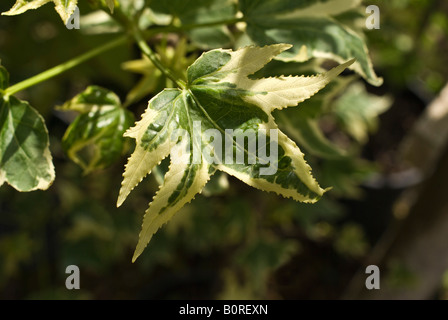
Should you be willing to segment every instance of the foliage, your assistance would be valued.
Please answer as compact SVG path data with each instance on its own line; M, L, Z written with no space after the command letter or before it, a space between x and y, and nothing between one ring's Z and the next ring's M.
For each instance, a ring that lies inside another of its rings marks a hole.
M135 227L133 218L123 225L124 217L111 214L116 209L98 204L112 199L112 190L103 191L104 200L95 199L95 205L86 205L93 195L83 200L81 188L68 181L81 178L73 173L56 179L50 150L51 140L43 117L26 102L16 97L27 89L51 79L99 55L124 46L130 40L139 53L120 63L122 70L116 71L118 92L94 83L94 74L75 94L66 95L54 110L62 119L71 119L60 140L55 142L73 162L80 166L92 190L110 188L118 192L116 168L136 143L126 165L117 204L121 205L132 190L134 199L125 210L141 210L142 203L155 194L145 215L133 262L140 255L155 232L166 222L170 222L140 264L154 267L155 260L169 266L176 258L165 255L169 250L230 252L235 260L229 258L221 276L228 280L219 297L232 297L232 292L241 291L240 297L261 297L267 291L265 284L270 273L300 251L300 245L279 235L298 224L312 235L319 219L332 219L340 213L335 197L359 197L359 182L375 169L361 158L360 150L376 127L377 117L390 106L391 100L368 93L365 84L379 86L383 81L374 72L364 36L354 21L363 19L361 1L214 1L98 1L92 1L81 23L82 37L102 37L107 40L69 61L10 87L6 69L1 67L0 149L1 153L0 184L6 182L19 191L46 190L54 182L58 198L70 199L66 207L71 224L65 240L70 251L79 245L84 253L74 258L101 265L101 259L121 259L119 251L127 249L134 239ZM269 138L277 128L279 153L274 162L279 170L272 175L261 175L260 170L267 167L266 161L250 162L252 153L244 139L248 130L254 130L256 145L268 153L274 146ZM50 1L19 1L5 14L13 15L37 8ZM52 1L65 24L78 3ZM117 247L107 258L95 250L101 241L114 243ZM233 161L229 164L215 157L219 149L224 150L228 143L231 147ZM29 235L21 234L9 240L24 248L31 241ZM12 265L27 258L25 250L19 250L8 259ZM246 191L246 185L278 194L288 199ZM151 192L135 187L151 172ZM188 163L174 163L176 152L188 155ZM338 239L336 248L348 253L346 241ZM354 227L345 233L347 237L362 238ZM249 195L248 199L236 197L234 192L240 188ZM177 132L187 133L191 139L171 139ZM242 163L235 161L239 149L246 154ZM127 81L130 72L141 74L135 81ZM246 281L242 283L236 278L242 267ZM200 159L193 159L195 147L201 150ZM264 208L252 209L262 197ZM232 130L238 134L229 140L226 130ZM102 240L93 247L88 245L92 238ZM208 129L218 129L219 135L210 136ZM142 104L148 103L146 110L142 113ZM185 205L202 192L190 205ZM324 218L314 212L324 212ZM6 251L7 242L0 249Z

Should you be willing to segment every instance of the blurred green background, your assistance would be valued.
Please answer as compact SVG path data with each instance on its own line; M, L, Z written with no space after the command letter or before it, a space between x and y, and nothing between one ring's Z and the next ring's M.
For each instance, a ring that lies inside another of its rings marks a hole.
M152 175L141 183L121 208L115 206L126 156L110 168L87 175L66 157L60 144L70 119L53 109L92 84L103 86L116 92L123 100L139 77L122 69L122 62L140 58L138 51L132 46L124 46L102 55L62 75L20 93L19 97L30 102L46 119L57 178L49 190L21 194L5 184L0 189L0 299L339 299L345 295L348 285L359 270L363 270L377 243L396 219L395 211L397 200L405 190L414 186L413 181L394 187L378 183L373 177L386 177L402 170L398 148L429 104L440 92L448 81L448 40L448 3L443 1L391 0L387 1L371 1L365 4L377 4L381 10L381 30L365 30L376 72L385 79L384 85L378 88L366 85L369 92L376 95L389 95L394 101L390 108L379 116L377 128L362 147L361 155L368 165L359 167L349 163L331 163L315 174L324 186L336 181L335 189L315 205L306 205L253 189L234 179L227 178L228 188L221 190L218 182L212 196L203 193L178 213L174 219L157 233L142 256L132 265L131 259L137 240L144 211L158 187L156 177ZM0 16L0 59L11 75L12 84L50 68L113 38L106 35L85 35L78 31L65 29L51 5L46 5L39 10L12 17ZM81 270L81 290L65 289L65 267L76 264ZM438 286L433 288L432 298L441 299L448 297L448 282L441 277ZM413 281L411 273L396 267L391 279L405 284ZM144 109L147 102L141 101L130 108L138 117ZM7 11L13 5L13 0L0 2L0 12ZM80 2L81 13L90 11Z

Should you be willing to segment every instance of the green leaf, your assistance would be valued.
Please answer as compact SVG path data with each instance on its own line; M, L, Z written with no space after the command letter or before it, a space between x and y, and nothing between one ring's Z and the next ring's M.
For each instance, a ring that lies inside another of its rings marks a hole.
M96 86L92 86L87 88L84 92L76 96L61 107L62 110L76 110L81 112L68 128L62 140L62 144L64 151L68 154L69 158L83 168L85 175L95 170L106 168L112 164L122 155L125 143L123 134L132 124L134 120L133 114L121 107L120 99L111 91Z
M106 0L106 3L111 13L113 14L115 5L115 0Z
M125 104L130 104L144 97L159 91L166 87L172 87L173 85L153 63L144 55L142 59L129 61L122 64L122 68L127 71L138 73L144 75L130 91L127 96ZM186 78L185 71L188 66L194 61L195 57L189 54L187 42L185 38L182 38L177 44L175 48L168 46L156 46L156 51L162 63L180 78Z
M304 61L313 57L332 59L340 63L354 57L357 61L350 67L373 85L380 85L383 81L375 74L364 39L348 27L337 21L334 17L349 10L356 8L360 5L361 0L330 0L326 1L312 0L303 1L271 0L240 0L240 8L244 15L247 26L246 31L254 43L261 46L282 42L294 44L294 47L282 54L278 58L288 60Z
M150 4L151 9L157 13L169 14L175 18L178 18L183 25L202 24L227 20L234 18L236 13L236 7L233 0L174 0L172 1L152 1ZM194 44L203 49L209 49L219 47L226 47L230 45L232 40L232 36L226 26L212 26L214 27L195 28L187 32Z
M336 115L342 126L350 136L358 142L362 144L367 142L369 134L373 133L377 129L378 123L378 116L387 110L388 110L392 103L390 96L379 96L368 93L364 85L357 82L348 87L342 96L336 100L333 108Z
M341 94L351 82L353 82L357 76L350 76L348 77L339 77L332 82L314 96L313 99L308 99L301 104L301 108L290 108L286 110L274 113L274 116L277 120L281 128L302 147L311 154L320 158L331 159L336 159L347 155L347 151L328 139L323 132L320 127L319 121L322 116L331 112L331 107L337 95Z
M298 201L316 202L325 192L313 177L310 169L297 145L279 130L271 113L275 110L297 105L315 94L353 62L348 62L320 75L308 77L298 76L267 78L253 80L248 77L260 69L273 58L291 47L285 43L263 47L248 47L236 51L217 49L205 53L188 68L186 89L166 89L149 101L148 107L140 120L124 134L136 140L136 147L125 168L124 177L117 203L119 207L134 187L164 159L169 156L171 163L163 183L146 212L133 261L141 254L154 233L165 223L170 220L177 211L201 192L212 174L217 170L227 173L260 190L271 191Z
M315 119L309 118L299 117L292 119L283 114L280 114L279 121L281 121L285 130L299 145L312 154L319 157L328 159L339 158L347 154L345 151L326 138L319 127L318 123Z
M49 148L49 139L47 130L44 120L35 109L33 109L26 101L21 101L14 97L5 98L3 96L0 101L0 185L6 182L19 191L31 191L39 189L44 190L48 188L52 183L55 177L55 173Z
M78 0L16 0L16 2L10 10L1 14L4 15L16 15L21 14L27 11L32 9L36 9L52 1L55 5L55 9L60 16L64 23L66 25L70 17L73 13L77 5Z
M93 109L97 109L103 107L108 107L119 108L121 104L120 98L116 94L109 90L98 86L89 86L85 91L77 95L70 100L65 103L61 106L56 108L63 111L70 111L68 110L76 111L82 113L90 112Z
M80 31L84 34L90 35L94 34L98 34L117 33L123 30L122 26L114 19L113 19L112 15L103 10L97 10L86 14L83 14L80 18Z
M359 186L376 172L379 170L374 163L355 157L344 157L346 158L326 160L322 163L320 170L321 179L332 186L332 192L335 196L340 197L356 199L362 196L365 191Z

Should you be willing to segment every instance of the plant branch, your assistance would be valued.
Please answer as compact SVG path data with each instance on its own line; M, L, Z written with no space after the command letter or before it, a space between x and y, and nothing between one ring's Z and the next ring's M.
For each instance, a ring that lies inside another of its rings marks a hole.
M171 73L173 72L166 67L165 67L158 57L154 52L148 45L145 40L141 32L138 27L134 26L132 33L135 39L137 44L142 51L144 55L146 55L150 60L164 75L175 83L180 89L185 89L186 85L185 82L180 79Z
M2 95L6 97L50 79L59 75L73 68L98 55L112 49L124 44L127 40L127 36L122 36L114 40L63 63L25 80L13 85L2 91ZM151 28L143 32L136 28L133 33L134 37L143 53L153 62L155 66L161 70L165 75L181 88L185 88L185 83L181 80L176 78L160 61L156 55L144 40L158 33L181 32L199 28L211 27L216 26L234 24L245 20L242 18L233 18L235 19L224 20L200 24L193 24L178 26L160 26Z
M4 90L4 95L9 96L40 83L61 74L66 71L102 53L122 45L126 42L127 38L123 36L116 39L101 46L91 50L66 62L56 66L41 73L11 86Z

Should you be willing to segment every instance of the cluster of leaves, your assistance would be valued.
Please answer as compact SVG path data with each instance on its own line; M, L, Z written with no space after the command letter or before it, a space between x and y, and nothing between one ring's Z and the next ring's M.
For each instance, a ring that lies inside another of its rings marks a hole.
M309 152L310 162L316 159L325 159L317 173L325 183L346 194L356 194L357 177L368 171L355 155L370 130L374 129L376 116L388 107L390 100L370 96L356 76L338 77L347 67L373 85L380 85L382 80L375 75L362 32L356 21L363 18L360 0L296 1L241 0L233 1L202 0L198 1L102 1L92 1L94 6L103 6L109 15L96 23L86 17L80 28L87 33L102 32L104 25L116 27L109 30L132 33L142 53L143 60L127 62L122 67L143 74L142 80L129 93L124 104L112 91L92 85L59 108L80 113L67 130L62 142L67 155L88 173L108 166L118 160L126 149L125 137L135 138L136 146L126 166L117 204L121 205L129 194L143 178L152 172L159 173L161 186L146 212L139 241L133 260L141 254L154 233L197 194L203 191L212 194L217 182L212 177L222 180L215 172L220 171L237 178L250 186L304 202L316 202L327 191L316 182L299 146ZM1 154L0 184L7 182L21 192L49 188L54 178L54 171L48 144L48 134L42 117L27 103L19 100L10 94L7 71L2 66L1 73L0 148ZM275 146L279 151L275 164L278 170L267 177L259 173L264 165L248 161L252 151L243 141L246 130L255 130L258 134L257 147L268 150ZM210 155L219 148L227 147L227 130L232 130L240 135L230 139L230 149L241 150L248 155L244 163L220 161ZM167 46L165 36L155 55L142 38L146 33L153 35L159 31L164 34L171 32L178 34L174 47ZM320 124L328 116L332 130L339 125L352 141L340 146L328 139ZM20 0L6 14L12 15L35 9L50 1ZM77 0L53 1L62 20L66 23L77 4ZM125 108L144 98L149 98L148 108L132 128L133 114ZM186 163L161 162L178 149L186 150L190 158ZM180 129L199 140L172 141L172 134ZM270 130L278 130L278 140L273 147L268 141ZM322 67L327 60L341 64L329 70ZM199 160L190 152L196 147L203 151ZM206 129L216 129L220 134L211 138ZM188 51L201 56L195 60L187 55ZM194 122L202 124L198 130ZM266 136L260 140L260 132Z

